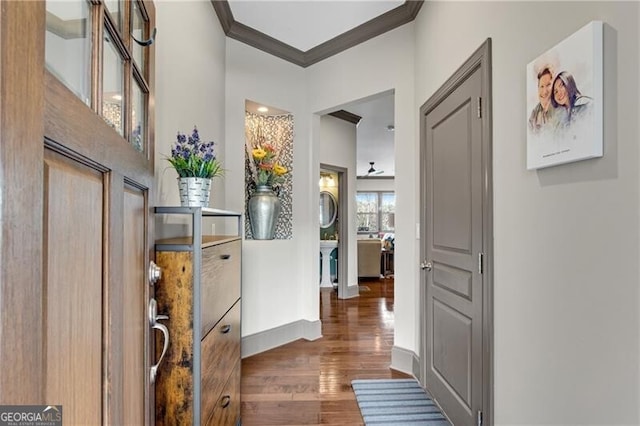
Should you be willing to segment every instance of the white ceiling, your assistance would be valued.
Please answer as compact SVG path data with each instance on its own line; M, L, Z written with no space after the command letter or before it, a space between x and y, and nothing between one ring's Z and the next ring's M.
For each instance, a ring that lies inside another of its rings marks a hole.
M350 104L341 108L362 117L357 127L357 139L356 172L357 176L365 176L370 166L369 162L373 161L375 170L383 172L375 176L395 176L394 147L394 138L395 132L389 130L389 126L395 127L394 120L394 93L387 93L362 102Z
M229 5L235 20L302 51L306 51L403 4L405 0L357 0L345 1L317 0L278 1L268 0L228 0Z
M356 0L340 1L320 0L310 1L306 0L288 1L266 0L228 0L235 21L239 22L300 50L306 51L403 4L405 0ZM368 97L367 99L340 106L339 108L362 117L357 129L357 151L356 176L365 176L372 160L377 171L383 170L376 177L395 175L394 158L394 132L388 130L388 126L394 126L394 93L386 93ZM248 106L254 105L249 101Z

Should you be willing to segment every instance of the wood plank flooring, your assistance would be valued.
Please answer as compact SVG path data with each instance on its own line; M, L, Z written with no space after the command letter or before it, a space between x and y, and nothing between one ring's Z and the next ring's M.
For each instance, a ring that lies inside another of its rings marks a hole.
M361 282L360 297L346 300L338 300L333 290L320 290L320 306L323 337L313 342L299 340L272 350L242 360L242 426L293 425L364 425L350 384L352 379L383 378L403 378L411 376L390 369L394 323L393 278Z

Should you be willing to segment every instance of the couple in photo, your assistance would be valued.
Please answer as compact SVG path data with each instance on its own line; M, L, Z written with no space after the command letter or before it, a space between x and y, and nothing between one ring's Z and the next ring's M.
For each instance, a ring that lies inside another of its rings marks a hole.
M539 103L534 108L529 119L529 129L535 133L547 128L556 130L566 128L586 111L591 101L590 97L582 95L578 88L574 78L569 72L563 71L554 76L551 67L542 67L537 76L537 83Z

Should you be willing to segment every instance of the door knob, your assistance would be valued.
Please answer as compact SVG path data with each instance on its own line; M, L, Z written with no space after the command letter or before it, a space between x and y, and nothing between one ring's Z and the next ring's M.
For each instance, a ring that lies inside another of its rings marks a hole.
M153 285L159 281L162 275L162 271L161 268L152 261L150 261L148 273L148 279L150 284Z
M420 265L421 269L424 270L431 271L433 266L431 262L425 261L423 261Z

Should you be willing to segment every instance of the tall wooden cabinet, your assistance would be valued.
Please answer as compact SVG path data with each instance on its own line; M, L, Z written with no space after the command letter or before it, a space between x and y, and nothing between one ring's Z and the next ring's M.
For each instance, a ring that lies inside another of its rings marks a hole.
M156 214L171 214L190 215L192 220L192 237L160 240L156 242L156 262L162 269L162 277L155 289L158 313L169 317L161 320L169 330L170 342L158 369L156 381L156 425L240 425L240 370L241 243L241 213L205 208L171 207L155 207ZM202 219L213 216L237 218L237 235L203 235ZM160 340L156 346L159 358L164 345Z

